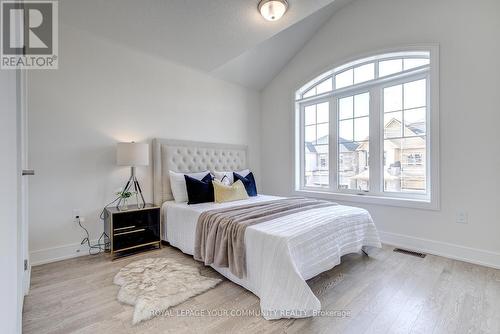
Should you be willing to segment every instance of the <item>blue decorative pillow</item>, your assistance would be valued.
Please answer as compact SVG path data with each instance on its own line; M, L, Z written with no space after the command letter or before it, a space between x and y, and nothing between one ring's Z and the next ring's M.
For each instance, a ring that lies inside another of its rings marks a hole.
M188 197L188 204L195 204L209 202L214 202L214 191L212 181L212 177L209 172L202 180L198 180L187 175L183 175L185 179Z
M242 176L234 172L233 173L234 181L240 180L242 181L249 196L257 196L257 190L255 180L252 172L251 172L245 177Z

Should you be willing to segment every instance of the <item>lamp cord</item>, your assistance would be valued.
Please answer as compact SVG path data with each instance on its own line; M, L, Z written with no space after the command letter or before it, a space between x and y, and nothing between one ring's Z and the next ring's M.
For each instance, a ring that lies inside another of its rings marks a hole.
M97 255L104 251L109 250L110 242L105 239L103 243L103 238L108 238L109 241L109 237L104 231L100 236L96 244L92 245L90 241L90 235L87 229L82 224L80 217L76 216L75 218L79 226L85 231L86 237L81 241L81 245L87 244L88 248L89 255ZM118 197L106 205L101 212L99 216L100 219L103 220L105 219L105 209L110 206L117 202L121 198Z
M98 240L96 244L92 245L90 241L90 238L88 230L81 224L81 221L79 217L77 217L77 220L80 227L85 231L86 235L86 237L82 240L81 245L87 244L88 248L89 255L97 255L104 251L108 250L109 249L110 241L105 242L107 241L102 242L103 237L108 237L106 233L104 231L101 235Z

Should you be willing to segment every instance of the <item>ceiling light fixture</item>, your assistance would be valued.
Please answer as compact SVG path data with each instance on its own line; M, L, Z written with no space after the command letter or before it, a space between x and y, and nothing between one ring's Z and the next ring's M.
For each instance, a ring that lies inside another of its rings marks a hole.
M259 2L258 9L259 11L264 18L269 21L275 21L280 19L284 15L288 8L288 2L285 0L262 0Z

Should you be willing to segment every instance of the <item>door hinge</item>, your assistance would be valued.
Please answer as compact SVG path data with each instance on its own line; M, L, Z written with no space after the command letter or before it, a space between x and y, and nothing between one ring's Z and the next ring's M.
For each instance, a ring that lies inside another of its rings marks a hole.
M28 261L26 258L24 261L24 271L27 271L28 269Z

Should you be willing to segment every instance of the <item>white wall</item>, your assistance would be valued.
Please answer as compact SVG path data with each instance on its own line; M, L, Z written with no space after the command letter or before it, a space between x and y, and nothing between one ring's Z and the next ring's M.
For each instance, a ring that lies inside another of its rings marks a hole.
M67 21L60 24L60 68L52 71L31 71L29 79L29 99L30 161L36 172L30 183L30 247L32 264L36 264L75 255L83 236L82 232L72 220L72 209L80 209L94 240L104 229L97 217L104 205L114 198L114 192L128 179L129 168L115 166L115 144L120 141L149 141L155 137L249 145L250 165L259 177L260 142L258 137L260 122L260 105L259 94L202 73L123 46L71 26ZM152 201L152 172L150 168L138 168L138 175L147 201ZM65 10L71 10L67 3ZM64 12L59 16L64 19Z
M500 2L496 0L471 1L467 0L356 0L339 11L292 60L262 93L262 153L263 187L267 193L288 195L293 193L293 146L294 142L293 119L294 115L293 94L295 89L323 70L345 59L376 50L418 43L440 43L440 65L441 211L430 211L371 205L359 205L369 210L386 241L445 255L500 267L500 197L498 189L500 185L500 154L497 146L500 120L498 93L500 85L500 15ZM465 225L455 223L456 214L460 209L469 212L469 223Z
M19 299L22 279L18 270L20 261L18 236L19 222L18 190L19 174L18 162L17 113L16 80L16 71L0 70L0 164L1 168L0 181L0 264L1 271L0 278L0 327L2 333L20 333L20 312L21 303Z

